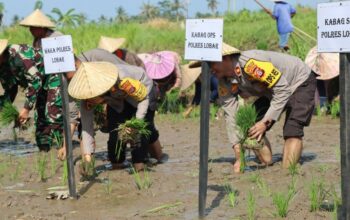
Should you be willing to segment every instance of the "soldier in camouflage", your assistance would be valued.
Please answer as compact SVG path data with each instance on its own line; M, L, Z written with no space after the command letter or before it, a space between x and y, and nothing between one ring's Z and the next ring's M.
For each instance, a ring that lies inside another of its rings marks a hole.
M61 98L58 90L60 82L58 77L46 76L45 75L42 55L40 50L37 50L28 45L7 45L7 40L0 40L0 81L5 91L3 96L0 96L0 103L1 107L7 100L13 102L18 92L18 87L25 89L25 101L24 106L20 112L18 120L23 124L28 120L30 110L35 109L36 141L38 146L41 151L48 151L53 144L53 136L58 134L61 135L63 123L61 110L62 108Z

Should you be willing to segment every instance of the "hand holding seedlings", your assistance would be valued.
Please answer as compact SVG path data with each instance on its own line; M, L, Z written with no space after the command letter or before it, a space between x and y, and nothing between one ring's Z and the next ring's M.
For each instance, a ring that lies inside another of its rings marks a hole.
M19 121L22 125L26 123L29 117L29 110L25 108L23 108L20 112L18 118Z
M262 120L258 122L254 124L254 126L249 129L249 138L253 139L257 139L258 143L261 140L265 133L268 128L268 124L271 124L269 120Z

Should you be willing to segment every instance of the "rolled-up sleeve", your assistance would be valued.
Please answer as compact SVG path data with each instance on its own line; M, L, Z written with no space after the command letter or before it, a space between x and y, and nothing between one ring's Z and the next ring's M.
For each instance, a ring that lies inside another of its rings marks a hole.
M229 140L232 145L234 145L239 144L240 140L239 141L238 131L236 127L236 122L235 117L236 119L236 113L239 107L238 96L236 95L230 94L232 95L221 97L219 97L219 102L224 111L224 115L226 123L226 128Z
M80 106L81 115L82 133L82 134L83 154L90 154L94 152L95 147L94 128L93 124L94 116L94 111L93 109L89 110L86 108L86 103L85 101L81 101Z
M286 79L282 74L281 78L279 80L276 84L272 89L272 98L270 103L270 107L265 115L263 120L272 120L277 121L284 109L284 108L292 94L290 87Z

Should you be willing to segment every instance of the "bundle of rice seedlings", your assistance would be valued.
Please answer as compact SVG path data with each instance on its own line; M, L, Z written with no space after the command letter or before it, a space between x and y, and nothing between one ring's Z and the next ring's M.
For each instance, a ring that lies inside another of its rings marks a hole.
M142 119L133 118L129 120L128 120L124 123L119 125L117 129L118 133L119 144L117 145L116 156L117 160L119 160L121 151L124 143L129 143L134 146L136 146L140 141L142 136L146 138L150 138L151 132L147 127L149 124Z
M119 126L117 130L118 130L118 136L120 141L124 143L132 143L136 141L142 136L146 137L147 139L151 135L151 131L147 128L148 124L147 122L146 122L142 119L133 118L129 120L128 120L124 123L120 125Z
M13 134L13 138L16 143L17 139L17 135L16 130L15 128L19 126L18 119L19 113L17 109L13 104L9 102L5 102L0 112L0 123L2 127L6 127L10 125L12 123L14 123L14 125L12 129Z
M255 139L250 139L248 136L249 129L256 123L257 117L258 115L255 108L252 104L245 104L247 105L240 106L236 114L236 127L238 128L241 147L240 152L240 159L241 163L240 172L244 172L246 166L245 157L245 149L258 149L262 147L264 143L260 143Z

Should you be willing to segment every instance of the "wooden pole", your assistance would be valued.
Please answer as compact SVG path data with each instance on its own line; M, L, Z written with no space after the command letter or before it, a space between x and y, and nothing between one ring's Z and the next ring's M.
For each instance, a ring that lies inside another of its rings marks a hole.
M62 111L63 116L64 128L64 135L66 143L66 153L67 157L68 173L68 179L69 193L70 197L75 198L77 198L74 170L73 153L73 148L72 141L70 124L69 111L69 101L67 85L67 80L65 76L65 74L60 74L61 86L60 90L62 99L63 113Z
M339 77L340 91L340 101L341 105L340 118L340 138L341 160L341 184L342 198L341 213L338 214L338 219L343 220L350 220L350 186L349 188L350 180L350 53L340 53L340 73Z
M209 137L209 119L210 115L209 113L210 105L209 101L210 91L210 71L209 66L207 62L202 62L202 78L201 93L200 128L200 161L199 166L200 164L199 175L199 217L204 219L206 212L205 214L207 192L208 170L208 159Z

